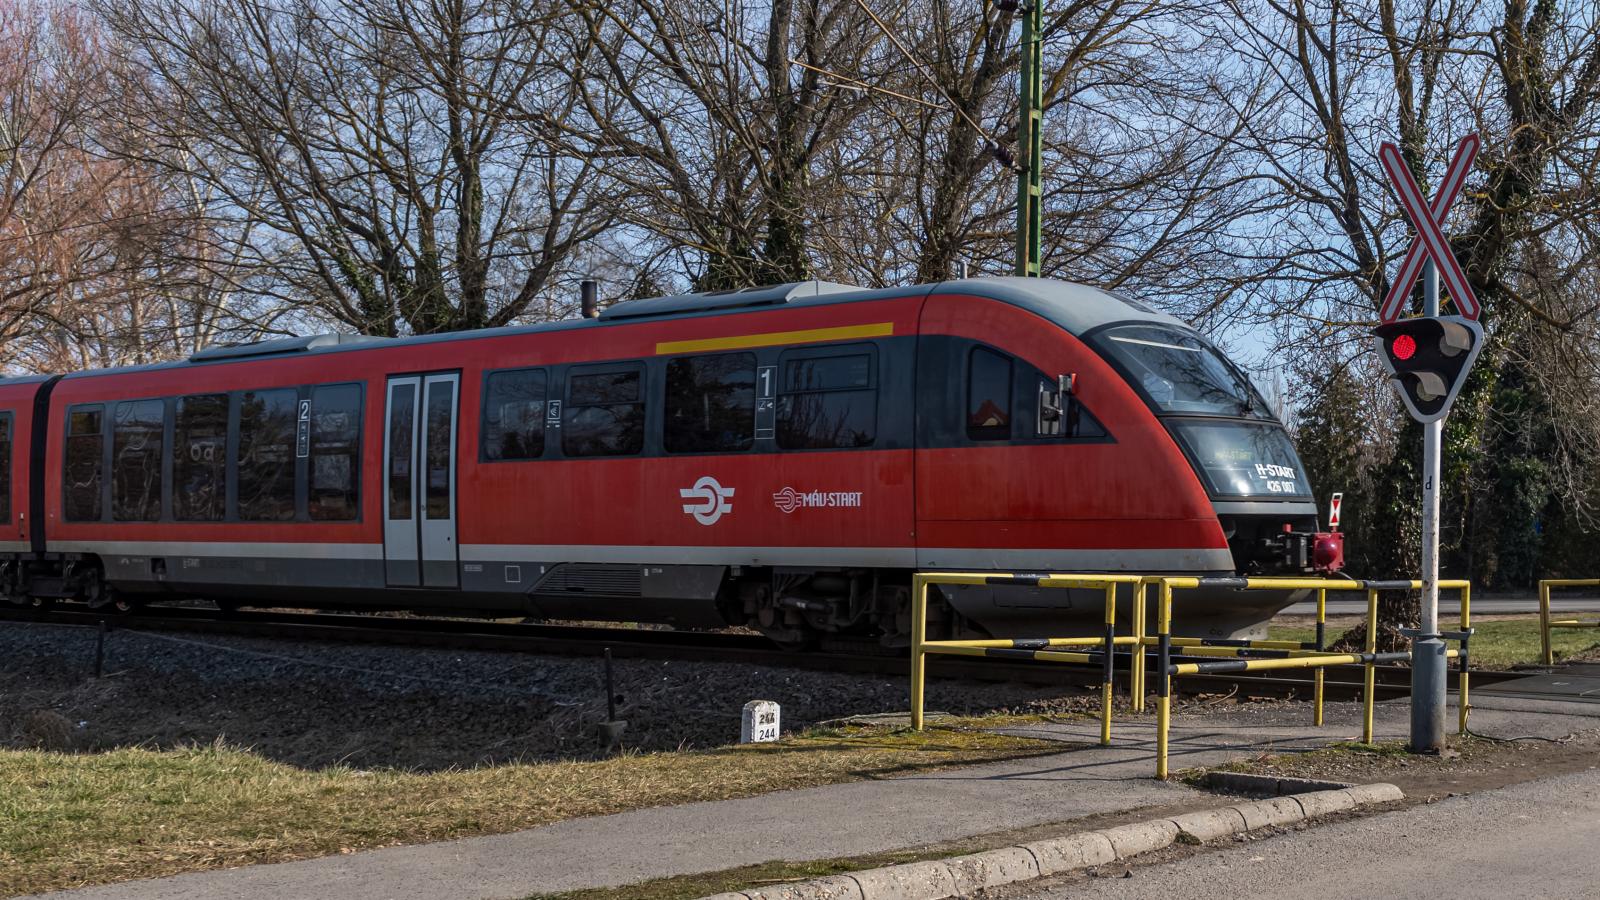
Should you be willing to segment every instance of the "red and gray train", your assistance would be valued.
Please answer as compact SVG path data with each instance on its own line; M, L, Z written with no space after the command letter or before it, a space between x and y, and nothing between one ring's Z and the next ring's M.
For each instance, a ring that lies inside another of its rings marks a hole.
M789 646L831 635L905 642L913 571L1114 572L1237 575L1297 574L1338 568L1338 541L1323 538L1307 480L1286 431L1238 368L1183 322L1111 292L1052 280L995 278L876 290L818 282L620 302L592 319L403 339L329 335L208 348L181 362L0 381L0 592L15 605L76 601L123 610L153 601L205 599L215 603L668 623L683 627L751 626ZM1098 594L1002 585L945 590L933 617L941 633L1041 635L1100 618ZM1286 593L1187 594L1177 616L1183 631L1220 636L1248 634L1290 598Z

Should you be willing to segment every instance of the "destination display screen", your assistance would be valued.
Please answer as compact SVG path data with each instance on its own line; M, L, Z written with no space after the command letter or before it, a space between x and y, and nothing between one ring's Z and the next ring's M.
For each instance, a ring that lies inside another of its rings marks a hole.
M1196 462L1213 495L1261 498L1305 498L1310 496L1310 487L1288 436L1281 426L1235 422L1167 420L1169 424Z

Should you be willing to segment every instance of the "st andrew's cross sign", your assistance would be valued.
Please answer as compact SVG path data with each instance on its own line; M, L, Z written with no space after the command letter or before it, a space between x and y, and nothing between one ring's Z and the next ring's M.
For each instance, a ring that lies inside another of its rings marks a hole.
M1434 261L1454 303L1462 316L1474 320L1479 317L1480 309L1477 299L1452 251L1440 225L1459 194L1480 148L1479 136L1474 133L1463 138L1458 145L1444 179L1431 204L1426 203L1397 146L1391 142L1383 142L1378 155L1408 217L1416 227L1418 234L1402 264L1380 309L1380 319L1387 324L1399 318L1427 259Z

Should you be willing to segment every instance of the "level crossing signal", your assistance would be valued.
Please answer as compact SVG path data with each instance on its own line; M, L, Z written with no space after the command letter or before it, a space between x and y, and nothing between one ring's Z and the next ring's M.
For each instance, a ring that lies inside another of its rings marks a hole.
M1383 324L1374 329L1380 355L1389 371L1402 401L1416 421L1427 423L1444 418L1482 347L1483 331L1477 322L1461 316L1411 318Z
M1429 202L1412 176L1397 145L1387 142L1380 147L1379 157L1405 212L1418 234L1378 312L1383 323L1373 330L1379 351L1401 399L1414 419L1425 424L1445 418L1481 347L1484 332L1477 323L1481 307L1440 225L1462 188L1480 147L1479 136L1471 133L1459 142L1438 192ZM1399 319L1416 281L1429 261L1435 266L1461 316L1438 316L1436 287L1427 288L1429 315L1419 318Z

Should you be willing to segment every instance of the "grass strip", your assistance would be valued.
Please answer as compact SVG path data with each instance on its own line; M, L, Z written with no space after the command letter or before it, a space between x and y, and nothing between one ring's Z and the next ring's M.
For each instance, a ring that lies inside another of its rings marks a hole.
M1470 643L1470 658L1473 668L1502 669L1518 664L1537 664L1542 659L1539 622L1537 616L1525 618L1474 619L1475 632ZM1552 629L1552 647L1557 661L1600 646L1600 629ZM1314 641L1315 625L1276 625L1269 627L1269 637L1274 640ZM1448 631L1457 627L1449 605L1441 602L1441 629ZM1342 629L1329 627L1330 640L1336 638Z
M1409 751L1405 740L1386 740L1367 744L1356 741L1340 741L1312 750L1275 753L1266 753L1213 766L1190 769L1178 773L1179 779L1194 787L1205 789L1205 776L1210 772L1228 772L1353 782L1369 781L1400 770L1447 768L1477 761L1492 753L1504 743L1488 739L1450 734L1449 749L1443 754L1414 754Z
M987 733L958 722L919 732L879 727L850 727L806 733L775 744L734 746L702 751L626 755L604 760L517 764L433 773L333 768L311 771L278 763L245 750L218 746L159 752L135 748L92 754L0 750L0 895L6 896L194 871L513 831L569 819L686 802L744 797L770 792L1063 751L1059 743Z

